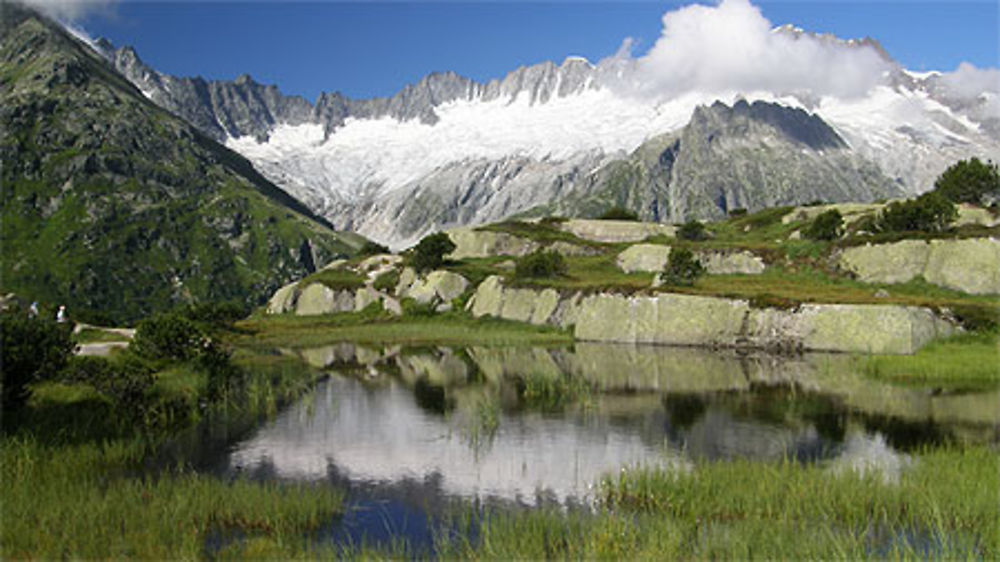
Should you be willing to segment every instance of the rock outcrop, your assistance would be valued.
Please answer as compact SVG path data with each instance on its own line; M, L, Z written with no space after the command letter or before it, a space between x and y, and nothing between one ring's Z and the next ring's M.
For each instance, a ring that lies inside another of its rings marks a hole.
M400 299L411 299L421 304L434 306L438 312L450 309L452 301L465 293L469 286L468 280L458 274L442 270L434 271L420 277L412 268L404 268L400 275L400 279L393 291L375 289L375 279L399 263L399 259L388 259L384 256L372 256L357 266L359 273L370 273L365 285L356 289L333 289L320 282L303 281L287 285L276 291L269 301L266 309L268 314L294 313L299 316L361 311L375 303L381 303L384 310L394 315L401 315L403 311Z
M952 334L954 327L926 308L885 305L809 304L794 310L752 308L746 300L663 293L635 296L601 293L584 296L578 293L561 295L551 288L540 291L522 288L505 288L500 277L492 276L482 283L468 304L468 309L475 317L492 316L510 320L573 328L574 339L586 341L767 349L791 351L814 350L860 353L911 354L933 339Z
M762 274L766 267L764 260L748 251L701 251L696 253L696 257L708 273L717 275L732 274ZM626 273L641 272L662 272L669 258L670 252L670 246L656 244L636 244L628 248L619 254L617 258L617 266Z
M867 245L845 249L840 255L839 264L841 268L852 273L861 281L872 283L903 283L920 276L930 283L972 294L1000 294L1000 241L994 238L980 238L959 240L905 240L891 244Z
M611 243L630 242L637 242L653 236L661 235L670 237L675 236L677 228L671 225L646 222L607 220L596 220L572 219L561 224L562 230L573 234L579 238L590 241Z
M449 259L456 259L477 258L499 256L522 256L537 250L540 246L536 242L506 233L469 228L458 228L447 231L448 236L456 246L455 250L449 255Z

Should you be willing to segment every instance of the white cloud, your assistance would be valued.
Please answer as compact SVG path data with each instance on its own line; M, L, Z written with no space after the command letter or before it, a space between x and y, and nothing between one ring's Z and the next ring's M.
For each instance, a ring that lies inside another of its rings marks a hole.
M106 12L119 0L20 0L23 4L33 7L54 18L66 22L71 22L77 20L86 15L97 12Z
M962 62L955 71L941 74L941 82L947 90L948 94L956 98L964 100L975 99L985 92L1000 94L1000 69L992 68L981 69L967 62Z
M692 5L664 14L662 35L646 54L634 59L635 82L642 93L670 97L693 91L708 92L742 92L769 91L781 94L831 95L843 98L861 96L883 81L885 73L891 66L871 45L849 44L826 37L774 31L774 27L749 0L723 0L714 6Z

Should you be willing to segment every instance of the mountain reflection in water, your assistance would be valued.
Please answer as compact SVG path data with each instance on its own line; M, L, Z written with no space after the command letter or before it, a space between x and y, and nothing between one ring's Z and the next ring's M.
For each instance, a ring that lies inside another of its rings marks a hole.
M333 479L368 486L399 486L403 483L423 483L450 497L505 500L531 505L545 501L566 504L586 503L601 476L634 465L661 466L671 470L690 470L693 461L742 458L828 463L832 469L879 470L892 480L909 464L908 448L953 440L997 441L997 392L936 397L922 390L882 385L852 373L850 357L821 355L787 359L675 348L579 344L572 350L532 348L488 348L366 349L347 344L297 352L313 366L339 373L319 385L309 397L293 405L230 450L228 470L289 479ZM556 408L532 408L521 393L526 377L577 377L591 390L582 399Z

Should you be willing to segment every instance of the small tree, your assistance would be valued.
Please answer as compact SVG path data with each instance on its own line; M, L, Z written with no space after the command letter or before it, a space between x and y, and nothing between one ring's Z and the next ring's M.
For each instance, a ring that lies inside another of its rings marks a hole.
M424 237L413 249L411 263L416 270L420 271L439 268L444 262L444 256L454 251L456 247L448 235L443 232L439 232Z
M803 235L807 238L813 240L827 241L837 239L843 234L843 219L841 214L837 209L832 209L819 214L807 228L803 230Z
M600 220L612 220L635 221L639 220L638 215L634 212L623 207L616 206L608 209L597 218Z
M388 247L368 239L361 247L358 251L358 256L367 256L381 254L387 254L391 252Z
M516 264L515 272L515 276L519 278L550 278L565 275L567 268L565 261L562 255L555 251L548 251L538 250L519 259Z
M698 241L705 240L709 237L704 224L694 219L683 224L678 230L677 235L680 239L691 241Z
M195 323L181 314L174 313L156 315L139 323L134 339L131 345L139 355L145 358L155 360L187 360L197 357L207 341L207 336Z
M948 200L954 203L965 203L982 204L988 199L995 200L1000 199L1000 173L996 164L991 162L985 163L974 157L970 159L957 162L944 171L935 182L935 190Z
M903 232L912 231L935 232L945 230L948 226L957 216L957 211L954 205L942 195L935 190L924 194L914 200L892 203L881 212L878 222L879 230L890 232Z
M700 262L689 249L676 247L671 249L664 272L664 281L670 285L681 286L691 286L697 278L704 273L704 268Z
M66 365L75 350L75 345L71 338L72 325L68 323L59 324L51 321L28 317L15 313L0 314L0 368L2 372L2 404L4 409L9 411L23 405L31 395L30 383L56 377Z

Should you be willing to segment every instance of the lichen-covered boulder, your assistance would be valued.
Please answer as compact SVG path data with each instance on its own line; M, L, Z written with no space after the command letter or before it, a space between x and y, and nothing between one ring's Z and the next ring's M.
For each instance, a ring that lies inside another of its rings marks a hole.
M390 314L396 316L401 316L403 312L401 304L397 299L390 297L385 297L382 302L384 310Z
M355 297L353 292L349 290L335 291L320 283L312 283L302 290L296 303L295 314L301 316L327 314L339 312L350 312L354 310L355 302Z
M494 275L488 277L480 283L468 306L473 316L477 318L484 316L488 316L499 317L503 305L504 293L505 291L500 277Z
M418 278L416 271L410 267L405 267L401 272L395 291L396 297L402 297L409 291Z
M860 281L874 283L903 283L923 274L930 255L930 244L921 240L905 240L891 244L867 245L844 249L839 258L840 268L853 273Z
M637 296L629 297L621 295L598 294L586 297L581 301L574 330L574 336L581 340L689 345L731 345L738 336L742 326L742 321L749 307L746 301L676 294L662 294L654 296Z
M295 305L298 294L298 282L293 282L278 289L268 301L267 310L267 314L281 314L289 312L295 309Z
M698 253L698 258L707 273L717 275L738 274L755 275L763 273L766 268L764 260L748 251L722 252L708 251Z
M560 229L573 234L582 239L600 242L618 243L623 242L639 242L651 236L661 235L668 236L675 236L677 228L671 225L666 225L655 223L628 221L571 219L560 224Z
M958 240L935 240L930 242L930 255L923 273L924 278L930 283L972 294L1000 294L1000 240L989 238Z
M355 292L355 300L354 309L357 313L363 310L373 303L379 302L384 297L381 293L370 287L362 287Z
M559 293L553 289L547 288L536 294L535 302L531 316L529 320L533 325L543 325L547 324L559 305L560 299Z
M905 240L891 244L869 245L845 249L840 255L839 262L841 268L851 272L861 281L879 283L903 283L921 275L930 283L973 294L1000 294L1000 241L993 238L978 238L974 239L925 241L919 240Z
M626 273L641 272L662 272L669 258L671 247L658 244L636 244L626 249L619 254L616 260L618 267Z
M456 273L443 270L434 271L427 275L426 284L433 289L440 300L447 303L460 296L465 292L469 285L468 280Z
M884 354L911 354L935 338L950 335L952 331L950 324L939 319L928 309L913 307L870 305L827 304L823 305L804 305L797 315L805 325L803 343L805 348L813 350Z
M590 246L575 244L560 240L548 245L545 249L549 251L553 251L566 257L585 256L592 256L601 253L600 249Z
M537 297L536 291L529 289L505 289L503 295L501 310L499 316L505 319L523 322L529 322L534 311Z
M1000 215L994 215L990 210L970 204L962 204L958 206L958 217L953 224L954 226L977 225L987 227L992 227L1000 225Z
M478 258L503 255L514 256L520 256L528 254L540 248L538 243L508 233L479 230L470 227L466 228L457 228L446 232L457 248L448 256L452 259Z

